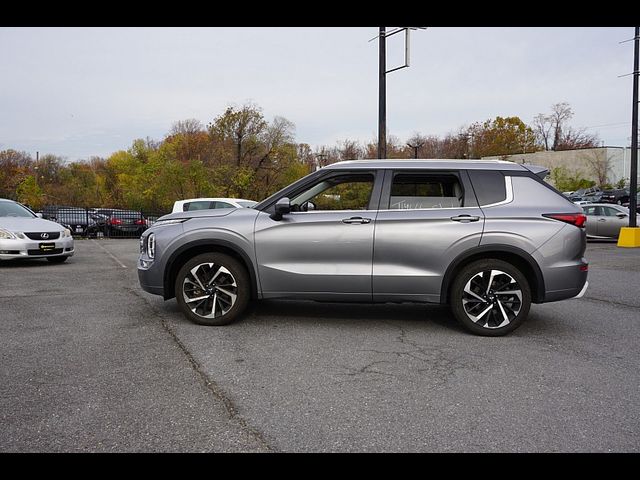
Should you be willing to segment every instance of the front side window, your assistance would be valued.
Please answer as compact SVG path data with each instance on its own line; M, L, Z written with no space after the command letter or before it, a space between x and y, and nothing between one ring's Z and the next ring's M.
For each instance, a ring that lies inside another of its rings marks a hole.
M616 216L620 213L624 213L612 207L601 207L603 210L604 216L608 216L612 217Z
M463 206L463 199L464 195L458 177L452 174L408 173L399 173L394 176L391 189L389 209L422 209L445 208L454 208Z
M374 174L353 174L337 176L322 180L290 200L292 211L306 211L367 210L374 184Z

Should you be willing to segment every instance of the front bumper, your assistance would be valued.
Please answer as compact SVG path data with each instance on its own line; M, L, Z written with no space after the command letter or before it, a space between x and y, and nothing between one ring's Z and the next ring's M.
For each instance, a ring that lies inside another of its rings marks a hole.
M0 260L24 259L33 258L42 258L58 256L73 256L74 252L74 241L72 237L63 237L49 242L43 241L36 241L28 239L0 239ZM44 252L39 246L43 243L54 244L52 249Z

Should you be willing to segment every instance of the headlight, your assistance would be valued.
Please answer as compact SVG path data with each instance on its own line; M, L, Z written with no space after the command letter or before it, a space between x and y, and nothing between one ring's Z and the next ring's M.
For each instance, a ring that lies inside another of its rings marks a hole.
M152 225L153 227L170 225L182 223L189 219L185 218L183 219L173 219L161 220L157 221Z
M150 259L154 259L155 255L155 236L152 232L147 238L147 254Z
M61 235L63 238L66 237L71 237L71 232L70 230L65 228Z
M17 236L11 232L7 230L3 229L0 229L0 239L17 239Z

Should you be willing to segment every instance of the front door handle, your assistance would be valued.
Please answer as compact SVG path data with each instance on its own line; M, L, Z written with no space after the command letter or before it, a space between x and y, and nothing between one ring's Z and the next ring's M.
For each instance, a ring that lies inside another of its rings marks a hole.
M480 217L478 216L473 216L465 214L466 215L462 215L451 217L451 220L454 221L465 223L474 222L479 221Z
M343 219L342 222L348 224L367 224L371 222L371 218L355 217L350 217L352 218Z

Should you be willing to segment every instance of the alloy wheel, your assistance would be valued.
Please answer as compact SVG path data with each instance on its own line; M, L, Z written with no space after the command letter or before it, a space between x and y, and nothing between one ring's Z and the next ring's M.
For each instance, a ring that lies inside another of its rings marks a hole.
M463 308L469 319L479 326L491 329L501 328L512 322L518 315L522 307L523 296L521 288L512 276L500 270L493 269L476 273L466 284L463 291L462 300Z
M193 267L184 278L182 286L182 293L186 305L195 315L205 318L216 318L224 315L232 309L236 302L238 291L236 280L229 270L225 266L212 263L202 263Z

